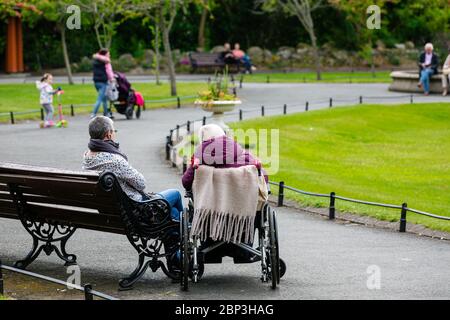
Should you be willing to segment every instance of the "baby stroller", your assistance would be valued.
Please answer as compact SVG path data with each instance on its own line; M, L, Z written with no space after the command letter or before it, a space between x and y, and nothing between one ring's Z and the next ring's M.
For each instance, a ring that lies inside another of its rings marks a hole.
M204 235L193 234L193 229L196 223L194 215L202 215L208 212L199 210L199 205L194 202L194 193L189 191L186 195L189 200L189 204L182 216L180 228L181 241L181 289L187 292L189 279L196 284L200 280L204 272L205 264L216 263L221 263L224 256L231 256L235 264L260 262L261 266L261 282L271 282L271 288L275 289L286 272L286 264L280 259L276 213L266 201L253 212L248 212L248 217L254 221L254 229L255 233L251 232L251 236L247 237L243 234L238 236L238 241L232 242L221 239L214 240L209 236L205 239ZM243 175L248 179L259 179L261 175L260 165L255 173L254 164L236 169L213 168L208 166L195 166L196 179L201 169L217 171L230 170L242 170ZM201 223L211 235L211 228L222 234L229 232L215 227L211 216ZM211 180L220 181L220 185L229 183L219 179L214 175ZM233 199L242 194L242 190L235 190ZM227 225L225 230L236 230L235 226ZM211 196L214 202L221 201L214 197L218 194L214 192ZM206 195L200 186L195 192ZM258 234L256 245L253 245L253 239ZM248 172L253 170L253 175L249 176L244 171ZM205 187L209 195L212 188ZM231 221L233 219L229 217L221 220ZM248 192L243 195L244 200L248 196ZM249 226L245 232L252 230ZM195 199L199 200L199 196ZM230 207L237 207L232 205Z
M139 119L141 115L142 108L144 108L144 100L142 96L139 92L134 91L131 87L131 85L124 74L115 71L114 76L116 81L117 97L114 101L111 101L118 113L126 115L127 120L133 119L133 113L135 113L136 118Z

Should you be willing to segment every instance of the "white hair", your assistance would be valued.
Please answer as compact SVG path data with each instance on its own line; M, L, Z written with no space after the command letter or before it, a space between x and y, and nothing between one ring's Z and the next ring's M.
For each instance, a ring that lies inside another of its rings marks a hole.
M425 49L429 49L433 50L434 48L432 43L426 43L425 45Z
M215 124L207 124L209 125L202 126L199 130L199 135L201 142L205 141L223 136L227 135L226 134L223 129L219 126Z

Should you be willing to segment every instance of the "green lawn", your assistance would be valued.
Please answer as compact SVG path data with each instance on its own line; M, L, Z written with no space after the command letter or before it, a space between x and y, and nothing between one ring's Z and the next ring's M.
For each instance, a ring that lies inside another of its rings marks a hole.
M283 116L261 118L232 124L234 128L274 128L280 130L280 168L278 173L271 177L272 181L284 181L287 185L308 191L323 193L334 191L338 195L359 199L400 205L407 201L408 207L450 217L450 104L414 104L390 106L370 105L329 109ZM369 215L384 220L395 221L399 220L399 210L386 209L361 205L337 200L337 209L346 211ZM421 224L439 230L450 231L450 222L428 218L412 213L408 213L408 221ZM323 207L328 205L328 199L297 195L290 191L285 191L286 196L299 202L304 205Z
M0 113L16 111L40 110L39 99L39 93L34 84L5 84L0 86ZM65 92L62 98L62 104L66 106L72 104L87 104L94 105L97 94L93 84L79 84L70 86L66 84L61 86ZM155 100L172 98L169 94L169 83L158 86L153 83L134 83L133 88L143 94L146 100ZM179 82L177 86L179 97L196 95L198 91L206 89L206 83L184 83ZM176 101L168 101L170 102L147 103L145 107L152 108L167 107L176 105ZM14 118L21 119L39 119L40 113L26 115L18 116ZM75 113L86 113L92 111L92 106L75 108ZM192 103L195 99L191 98L182 100L182 103ZM9 116L0 117L0 121L9 121ZM55 96L54 105L56 107L57 101ZM54 84L55 89L59 84ZM65 112L70 112L66 109Z
M3 300L8 300L5 296L1 295L0 296L0 301Z
M375 78L371 72L323 72L321 82L328 83L387 83L391 82L390 71L381 71L375 73ZM268 78L271 83L300 83L307 82L305 83L317 82L315 72L307 72L303 73L257 73L250 75L244 75L244 82L267 82Z

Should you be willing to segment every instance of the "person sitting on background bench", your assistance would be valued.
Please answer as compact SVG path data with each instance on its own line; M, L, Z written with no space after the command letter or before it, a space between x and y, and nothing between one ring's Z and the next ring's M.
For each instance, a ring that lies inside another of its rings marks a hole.
M235 42L234 49L232 52L235 59L236 59L238 63L243 63L243 64L245 68L245 72L251 74L253 70L257 69L252 65L250 57L242 50L240 48L240 44Z
M435 74L437 74L437 70L439 62L438 57L433 51L433 46L430 42L425 45L425 51L420 54L419 61L420 79L418 85L419 89L423 87L425 95L428 95L430 90L430 78Z
M448 80L450 80L450 46L448 49L449 53L444 63L442 71L442 80L443 92L443 96L446 96L448 92Z
M236 64L237 61L236 60L231 49L231 47L229 43L225 43L224 46L224 51L221 52L219 56L219 59L225 63L227 65Z
M103 116L97 116L90 121L89 128L90 140L88 146L89 150L85 152L82 166L83 170L110 171L115 174L122 189L130 198L138 202L150 199L149 194L145 193L146 183L144 176L130 165L128 161L128 157L119 149L119 144L114 141L116 131L114 128L113 122L110 118ZM179 221L183 210L183 206L182 197L179 191L175 189L168 189L157 194L167 200L171 207L171 216L173 220Z

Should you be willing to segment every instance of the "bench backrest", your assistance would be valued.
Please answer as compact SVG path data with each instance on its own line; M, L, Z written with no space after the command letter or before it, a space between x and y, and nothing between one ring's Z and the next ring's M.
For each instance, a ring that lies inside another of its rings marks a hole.
M219 54L213 53L203 53L193 52L189 54L191 64L196 65L212 65L212 66L216 65L220 65L224 64L223 62L219 60Z
M31 214L35 220L52 220L61 223L69 223L75 227L124 234L124 225L121 219L118 203L115 193L111 191L107 192L99 183L100 178L99 173L91 171L72 171L41 167L4 163L0 163L0 217L18 219L21 204L25 204L27 214Z

